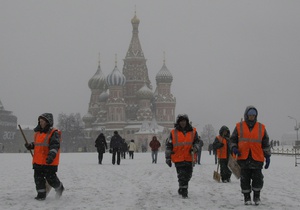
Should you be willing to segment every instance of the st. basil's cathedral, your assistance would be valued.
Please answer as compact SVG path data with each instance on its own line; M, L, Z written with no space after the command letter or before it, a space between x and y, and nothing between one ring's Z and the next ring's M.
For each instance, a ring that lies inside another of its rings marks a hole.
M85 125L84 131L86 140L94 141L97 136L102 132L109 140L115 130L128 142L133 139L137 145L138 151L145 150L149 150L149 143L155 134L161 142L166 139L169 134L170 130L174 127L176 99L171 92L171 85L174 78L166 66L164 58L161 68L156 75L156 87L154 93L148 74L148 70L138 34L138 28L140 21L135 14L131 21L133 28L131 41L125 57L122 72L118 68L116 59L114 68L109 75L105 76L101 69L100 60L96 72L93 77L89 80L88 85L91 90L91 95L87 113L83 118Z

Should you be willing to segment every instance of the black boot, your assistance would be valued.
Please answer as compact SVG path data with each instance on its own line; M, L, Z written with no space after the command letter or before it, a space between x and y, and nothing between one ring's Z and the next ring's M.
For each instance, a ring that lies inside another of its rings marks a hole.
M181 195L182 195L182 188L179 188L178 190L178 194Z
M244 193L244 204L247 205L251 205L252 203L251 202L251 198L250 193Z
M46 199L46 192L38 192L37 196L34 198L37 200L42 201Z
M181 192L182 198L188 198L188 189L186 188L182 188L182 194Z
M56 194L55 196L57 199L61 197L64 190L64 187L61 182L60 188L59 186L56 190L55 188Z
M259 205L261 203L260 198L260 191L254 191L254 195L253 200L255 204L255 205Z

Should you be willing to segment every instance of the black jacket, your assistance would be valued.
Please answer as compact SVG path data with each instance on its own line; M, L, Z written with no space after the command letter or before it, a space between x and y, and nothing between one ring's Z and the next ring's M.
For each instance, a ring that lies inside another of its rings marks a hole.
M102 134L104 133L100 133L96 140L95 141L95 147L97 148L97 152L100 153L105 153L105 151L107 148L107 143L104 135Z
M116 149L120 151L121 151L123 143L123 141L122 137L118 134L114 134L114 135L111 139L110 144L110 148L112 149Z

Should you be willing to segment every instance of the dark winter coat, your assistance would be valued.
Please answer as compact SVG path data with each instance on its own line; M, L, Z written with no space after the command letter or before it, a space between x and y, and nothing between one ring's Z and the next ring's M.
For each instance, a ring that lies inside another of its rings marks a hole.
M256 108L252 106L248 106L245 111L244 116L245 121L250 131L252 130L257 120L257 118L258 112ZM245 160L238 160L238 162L241 167L241 168L256 169L262 169L263 163L264 162L255 161L252 157L251 152L249 152L249 155L247 159ZM265 129L265 133L262 139L262 147L264 154L265 157L271 155L269 140L269 137L266 130ZM239 139L238 134L236 126L230 138L230 148L236 147L238 150L238 147ZM257 114L255 120L253 121L249 121L248 118L247 114L249 110L250 109L255 109Z
M44 113L38 117L38 124L34 129L35 132L46 133L48 133L51 129L52 131L53 121L53 115L50 113ZM51 137L49 143L49 151L56 151L56 154L60 148L60 139L59 135L57 131L55 131ZM56 172L58 168L57 166L47 165L43 165L33 164L33 169L44 169L51 170ZM39 121L40 118L44 118L48 123L46 127L43 130L41 127ZM34 145L33 148L31 149L34 149Z
M105 153L106 148L107 150L107 145L105 137L103 134L104 133L100 133L95 142L95 147L97 148L97 152L100 153Z
M159 147L160 149L161 144L160 143L157 139L153 137L153 138L150 143L149 145L152 151L158 151Z
M204 143L202 139L200 137L199 140L199 150L197 151L202 151L202 147L204 146Z
M128 145L125 140L123 140L122 147L122 152L127 152L128 150Z
M118 149L116 150L121 151L123 145L123 141L122 137L118 134L113 134L115 135L111 138L110 145L110 149Z
M166 159L171 159L171 155L173 152L172 134L172 132L171 132L169 137L166 142L166 148L165 155ZM187 132L191 132L193 131L193 127L190 125L188 121L187 120L187 124L185 128L180 127L179 123L177 122L174 127L180 132L184 133L185 135ZM196 132L194 137L193 146L191 147L195 147L198 151L199 149L199 140L198 133ZM175 167L178 167L188 165L192 165L192 162L182 161L184 162L179 162L175 163Z

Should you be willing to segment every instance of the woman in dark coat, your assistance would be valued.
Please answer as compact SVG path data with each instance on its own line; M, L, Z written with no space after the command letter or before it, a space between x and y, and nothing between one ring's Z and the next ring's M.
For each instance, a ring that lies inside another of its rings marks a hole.
M100 133L95 142L95 147L97 148L98 156L98 163L101 164L102 164L103 154L107 148L107 145L105 137L103 133Z

